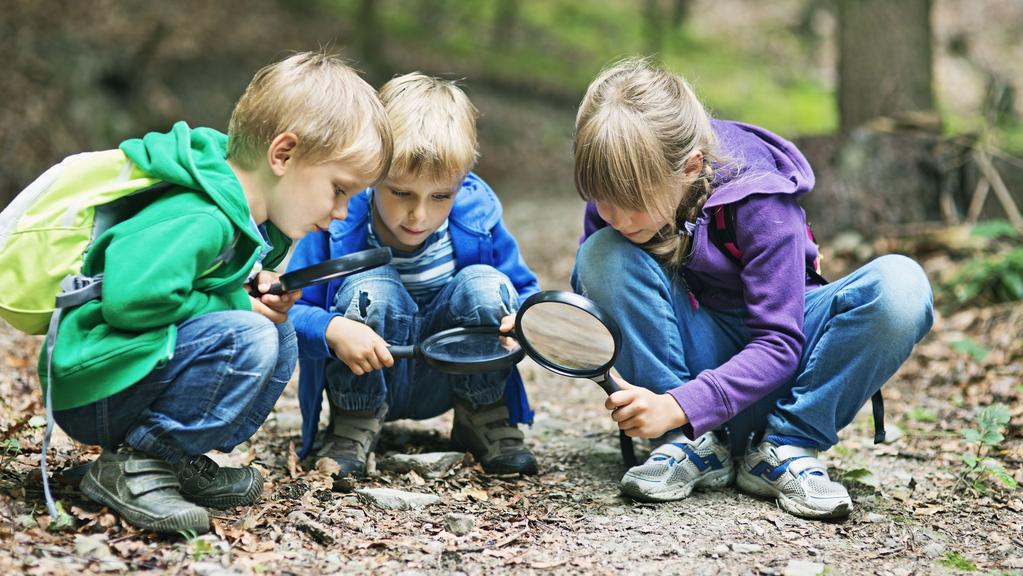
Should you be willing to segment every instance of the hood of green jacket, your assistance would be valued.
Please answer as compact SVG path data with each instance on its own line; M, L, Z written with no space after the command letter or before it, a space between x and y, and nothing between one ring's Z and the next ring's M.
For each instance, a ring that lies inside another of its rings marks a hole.
M224 212L237 228L259 245L263 245L263 241L251 225L251 213L240 183L226 162L227 136L217 130L201 127L191 129L185 121L178 121L167 133L151 132L142 137L124 141L119 147L135 165L152 177L187 188L205 192Z

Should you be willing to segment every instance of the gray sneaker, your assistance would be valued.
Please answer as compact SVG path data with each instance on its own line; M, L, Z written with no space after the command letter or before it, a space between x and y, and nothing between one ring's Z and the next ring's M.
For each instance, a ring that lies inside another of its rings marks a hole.
M737 484L744 492L776 499L778 506L796 516L812 519L838 518L848 516L854 507L848 492L842 484L830 480L826 466L817 458L817 450L789 445L777 445L764 440L755 449L749 450L739 465Z
M350 475L360 477L365 475L368 456L375 448L388 408L386 404L376 411L366 412L348 412L332 407L331 425L323 436L323 442L318 451L319 457L329 457L336 461L342 469L334 476L341 478Z
M188 530L203 534L209 530L209 517L206 510L184 499L179 491L180 485L173 467L168 463L126 447L115 450L104 449L100 456L89 468L82 480L80 488L87 497L112 509L133 526L147 530L172 533Z
M495 403L474 408L468 401L457 399L454 406L454 419L451 435L452 444L456 447L471 452L485 472L495 474L515 474L537 475L538 471L536 459L524 442L524 434L517 426L509 422L509 413L504 398Z
M680 434L672 437L654 450L645 462L628 470L620 482L620 488L623 493L636 499L654 501L672 501L688 497L694 489L718 489L729 485L734 478L734 468L728 446L720 441L713 432L708 432L693 441Z
M221 467L205 454L189 458L184 458L174 466L181 487L180 492L187 499L201 506L217 508L226 508L254 504L262 492L263 479L260 473L252 467L247 466L239 468Z

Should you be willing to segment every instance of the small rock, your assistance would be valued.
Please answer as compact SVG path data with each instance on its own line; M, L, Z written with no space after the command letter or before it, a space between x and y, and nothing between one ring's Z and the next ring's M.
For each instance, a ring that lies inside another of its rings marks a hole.
M396 454L381 460L378 466L381 471L391 471L401 473L405 473L411 470L426 478L439 478L444 476L452 469L463 461L464 454L459 452L436 452L420 454Z
M445 516L445 522L447 530L457 536L463 536L471 532L474 527L475 521L474 516L468 514L450 513Z
M41 427L46 425L46 418L43 416L38 415L31 417L28 421L28 425L31 427Z
M790 560L783 571L784 576L816 576L824 573L825 565L820 563L803 560Z
M760 545L748 543L731 543L731 550L737 553L744 554L759 552L764 548Z
M728 546L724 544L719 544L713 548L712 552L717 555L720 556L726 555L730 550Z
M904 436L904 432L897 424L891 423L887 423L885 426L885 437L884 444L892 444L896 442Z
M432 494L413 493L389 488L364 488L356 490L356 493L363 501L384 509L401 510L407 510L424 507L438 503L441 499L437 496Z
M75 550L78 557L96 560L100 566L100 571L127 571L127 565L115 557L112 553L107 543L107 537L103 534L98 534L94 535L75 535Z
M195 575L198 576L236 576L238 573L231 570L219 564L212 562L198 562L191 565Z
M941 556L945 553L946 547L943 543L937 542L932 542L923 547L923 551L926 556L930 558L936 558Z
M886 517L883 515L875 512L872 512L865 514L862 521L865 523L882 523L886 521Z

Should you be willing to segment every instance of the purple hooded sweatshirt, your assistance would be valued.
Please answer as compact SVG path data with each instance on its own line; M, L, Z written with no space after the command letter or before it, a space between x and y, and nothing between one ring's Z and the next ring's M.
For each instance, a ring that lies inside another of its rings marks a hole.
M806 279L806 264L817 258L817 247L808 238L803 209L797 203L797 198L813 189L814 177L807 160L792 143L764 129L736 122L711 120L729 168L717 170L712 193L697 221L693 250L682 271L688 288L703 306L724 310L747 309L747 327L752 339L728 361L714 369L705 370L689 381L680 381L669 391L685 412L690 422L682 430L692 439L718 427L795 375L803 350L804 291L817 286ZM708 226L715 207L732 204L737 244L743 253L741 270L708 237ZM591 201L586 208L583 239L606 225Z

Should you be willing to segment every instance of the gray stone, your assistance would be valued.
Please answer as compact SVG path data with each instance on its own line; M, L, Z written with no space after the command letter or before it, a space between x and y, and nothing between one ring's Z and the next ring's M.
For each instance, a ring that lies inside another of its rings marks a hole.
M744 554L760 552L763 548L761 545L749 543L731 543L731 550L737 553Z
M885 522L887 518L883 515L875 512L871 512L864 515L863 520L864 523L881 523Z
M783 571L784 576L816 576L824 573L825 565L820 563L803 560L790 560Z
M195 576L237 576L239 573L226 568L219 564L212 562L198 562L191 565Z
M107 543L107 538L104 534L86 535L79 535L75 535L75 552L79 558L84 559L97 560L101 571L126 571L128 566L113 555Z
M726 554L730 551L728 545L723 544L719 544L713 548L712 553L719 556L722 556Z
M411 470L425 478L441 478L463 461L464 454L460 452L435 452L420 454L396 454L383 459L379 462L378 467L381 471L388 471L400 473L405 473Z
M923 551L925 555L929 558L936 558L942 556L945 552L946 548L945 544L938 542L932 542L923 547Z
M475 522L474 516L468 514L450 513L445 516L445 524L448 531L457 536L464 536L473 530Z
M356 490L356 494L364 501L383 509L402 510L408 510L425 507L439 502L440 498L435 495L409 492L387 488L366 488Z

